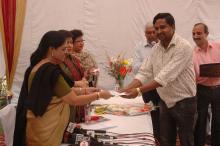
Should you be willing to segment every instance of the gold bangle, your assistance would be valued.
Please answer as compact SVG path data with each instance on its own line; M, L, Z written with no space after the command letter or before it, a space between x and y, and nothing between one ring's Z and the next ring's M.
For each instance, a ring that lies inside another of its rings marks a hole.
M138 96L142 96L142 93L139 87L135 89L137 90L138 93Z
M95 100L99 100L100 98L100 92L97 92L97 99Z
M82 95L82 88L80 86L79 91L79 95Z

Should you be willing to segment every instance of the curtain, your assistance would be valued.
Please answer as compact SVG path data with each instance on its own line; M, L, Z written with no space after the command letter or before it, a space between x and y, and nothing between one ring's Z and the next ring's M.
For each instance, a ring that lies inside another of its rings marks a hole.
M22 35L24 20L25 14L26 0L1 0L0 7L0 26L2 38L3 49L6 67L6 73L8 88L10 90L12 86L15 71L19 54L20 47Z

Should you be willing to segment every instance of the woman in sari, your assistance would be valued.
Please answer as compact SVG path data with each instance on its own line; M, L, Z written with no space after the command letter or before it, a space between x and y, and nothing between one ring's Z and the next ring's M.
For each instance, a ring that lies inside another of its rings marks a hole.
M85 76L84 78L84 70L81 66L79 59L73 55L71 50L73 50L73 44L72 35L69 31L65 30L58 30L66 37L66 41L67 49L66 56L63 63L60 64L60 66L63 71L68 77L70 80L75 82L75 87L88 87L88 82L86 78ZM84 122L85 120L85 113L84 106L70 106L70 117L69 122L77 123Z
M84 76L84 69L82 67L79 59L73 55L72 56L73 45L72 35L69 31L65 30L59 30L59 32L63 33L64 36L65 34L66 40L67 49L66 56L63 63L61 64L60 65L61 68L72 81L75 81L75 86L78 87L88 87L88 82Z
M31 56L31 63L26 71L17 107L16 120L14 135L14 139L13 146L60 146L64 130L66 128L69 118L69 105L83 105L98 99L101 98L107 99L111 97L110 93L107 91L99 91L94 88L71 88L70 84L74 85L74 82L69 81L58 65L63 62L65 57L66 45L65 36L58 31L49 31L43 36L37 49ZM90 94L83 95L88 92Z
M91 54L85 51L84 50L84 45L83 32L81 30L75 29L71 31L72 35L73 45L72 54L77 57L80 61L82 67L86 73L86 77L89 82L89 85L95 87L97 85L98 77L97 70L96 70L98 66L97 65L96 61L94 59Z

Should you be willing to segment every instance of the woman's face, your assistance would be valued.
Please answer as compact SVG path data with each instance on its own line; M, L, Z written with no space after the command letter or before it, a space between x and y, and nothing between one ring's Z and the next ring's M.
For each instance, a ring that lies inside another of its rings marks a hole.
M72 53L73 47L73 42L72 37L68 37L70 38L66 38L66 42L67 48L66 47L67 50L66 51L70 53L71 51Z
M65 42L64 44L55 49L52 50L52 58L55 59L56 62L59 63L63 62L65 58L65 56L67 45Z
M76 52L81 52L84 46L84 41L82 36L77 38L76 39L73 43L73 50Z

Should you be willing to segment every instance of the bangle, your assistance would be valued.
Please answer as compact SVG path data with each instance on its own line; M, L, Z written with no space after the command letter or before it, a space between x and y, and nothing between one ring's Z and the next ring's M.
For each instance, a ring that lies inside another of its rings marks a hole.
M79 91L79 95L82 95L82 88L80 86Z
M99 100L100 98L100 92L97 92L97 99L95 100Z
M142 93L139 87L135 89L137 90L138 93L138 96L142 96Z
M85 87L85 96L87 93L87 91Z

